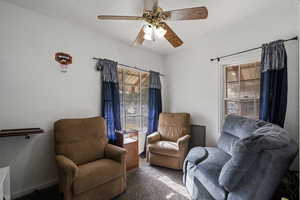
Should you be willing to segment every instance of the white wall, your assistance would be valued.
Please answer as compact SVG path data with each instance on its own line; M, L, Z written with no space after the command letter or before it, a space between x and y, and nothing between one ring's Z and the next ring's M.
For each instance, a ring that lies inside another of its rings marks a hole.
M219 81L218 62L210 62L211 58L259 46L266 42L282 38L285 39L292 37L298 34L297 21L297 10L296 1L281 1L282 5L280 14L273 7L260 13L255 13L246 20L243 21L221 30L217 30L208 36L199 38L195 43L195 48L166 57L166 66L168 94L167 99L168 110L172 112L188 112L192 114L192 123L207 126L207 146L215 146L219 136L218 127L218 120L219 116L218 109ZM286 126L292 136L298 141L299 135L299 110L299 106L298 95L299 97L298 82L299 77L298 68L298 61L299 57L298 50L298 42L293 41L286 43L288 58L288 77L289 75L288 107L286 121ZM245 54L238 57L240 58L249 56Z
M100 73L95 70L95 62L91 58L94 56L113 59L128 65L151 67L152 70L161 71L163 64L163 58L143 50L124 45L102 36L98 33L91 32L80 26L49 17L0 1L0 22L1 26L0 37L0 92L1 96L0 111L0 129L34 127L41 127L47 132L43 135L35 136L28 140L23 137L5 138L0 138L0 166L11 166L12 190L13 196L19 196L38 186L55 182L57 177L54 159L54 149L52 129L54 121L63 118L76 117L86 117L99 115L100 109ZM62 74L59 70L58 64L54 60L54 53L60 51L70 53L73 57L73 63L66 74Z

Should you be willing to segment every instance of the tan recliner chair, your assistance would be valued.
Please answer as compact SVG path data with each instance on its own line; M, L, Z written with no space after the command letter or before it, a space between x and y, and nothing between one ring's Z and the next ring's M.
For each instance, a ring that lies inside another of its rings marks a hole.
M153 133L147 137L147 160L150 164L162 166L175 169L182 169L183 163L188 151L188 148L190 136L190 114L186 113L161 113L159 117L159 123L157 132Z
M55 122L54 127L56 159L58 165L60 189L63 194L65 200L107 200L123 192L126 187L126 162L125 158L126 154L126 150L116 146L108 144L106 135L105 120L99 116L94 118L78 119L65 119Z

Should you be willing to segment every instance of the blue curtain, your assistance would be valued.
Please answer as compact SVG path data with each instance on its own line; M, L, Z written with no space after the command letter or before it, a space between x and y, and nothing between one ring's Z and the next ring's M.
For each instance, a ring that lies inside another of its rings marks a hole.
M158 72L150 71L149 83L148 112L148 124L146 136L152 133L157 131L158 125L159 115L162 111L162 106L161 87L160 75ZM145 157L146 155L146 144L147 136L145 139L144 152L139 156Z
M284 44L284 41L280 40L268 44L264 44L262 48L261 71L261 78L260 101L260 119L266 121L276 124L282 127L284 127L287 105L288 82L287 67L287 55Z
M157 72L150 71L150 81L149 92L148 117L148 126L147 135L157 131L159 115L162 111L162 106L161 87L160 74Z
M116 141L116 131L120 131L121 129L120 112L120 104L118 74L117 69L118 63L110 60L102 59L104 60L99 60L97 64L97 68L102 71L101 75L102 83L102 99L101 97L102 102L101 103L102 115L106 120L107 135L110 143L114 144Z

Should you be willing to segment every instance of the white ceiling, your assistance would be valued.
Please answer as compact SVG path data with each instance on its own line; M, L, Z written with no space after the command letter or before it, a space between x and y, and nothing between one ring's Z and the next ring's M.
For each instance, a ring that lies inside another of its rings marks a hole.
M136 48L144 48L163 55L170 54L183 49L192 48L194 44L201 43L201 38L210 33L222 30L223 27L227 27L234 24L254 20L260 21L256 16L256 13L262 13L264 9L273 10L274 15L279 14L290 8L285 2L294 0L176 0L159 0L159 6L166 10L202 6L206 6L210 12L207 20L182 21L178 22L169 22L170 26L184 42L183 46L175 49L165 40L155 41L157 42L145 41L144 46ZM141 21L100 21L95 18L100 14L123 15L142 15L144 4L143 0L4 0L8 2L15 4L21 7L28 8L49 16L61 18L84 25L85 28L94 30L126 44L131 45L142 25Z

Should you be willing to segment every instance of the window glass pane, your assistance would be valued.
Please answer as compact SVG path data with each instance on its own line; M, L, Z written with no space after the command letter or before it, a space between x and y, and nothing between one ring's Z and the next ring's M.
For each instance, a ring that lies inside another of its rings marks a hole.
M135 85L131 85L125 84L124 87L124 95L125 97L130 99L133 98L138 99L139 97L139 85L133 86Z
M248 97L255 98L259 97L260 93L260 81L258 80L251 80L249 81L242 81L240 85L240 97L245 98L250 98Z
M122 72L123 72L122 68L119 67L118 70L118 76L119 84L122 84L123 80Z
M226 82L230 82L239 81L239 66L229 66L231 67L227 67L225 68L226 74L225 72L226 77L226 79L225 77Z
M144 87L148 88L149 86L149 73L142 73L141 76L141 87Z
M258 119L259 111L259 101L257 100L242 100L241 103L241 115L251 118L256 119Z
M137 86L131 86L125 85L124 88L124 102L126 115L138 115L140 114L139 101L140 96L139 93L139 87Z
M131 70L125 69L124 72L124 81L123 81L125 85L128 85L139 86L139 79L140 77L139 72L135 71L136 70Z
M235 98L239 97L239 93L240 87L239 83L227 83L226 86L227 84L226 94L225 92L226 98Z
M121 86L119 90L120 92L120 113L121 127L124 127L125 123L124 125L124 119L125 121L124 116L124 109L123 94Z
M135 116L140 114L139 109L140 109L139 106L139 102L137 101L130 100L132 101L124 101L125 109L125 115L128 116Z
M149 89L147 88L142 88L141 93L141 107L142 121L142 125L141 130L144 134L145 133L147 132L148 122L148 103Z
M248 80L259 79L260 77L260 63L255 63L251 64L247 64L241 65L241 80Z
M225 101L225 115L231 114L235 114L239 115L240 113L240 103L237 101Z
M148 124L148 116L143 116L142 119L142 125L141 130L144 134L145 133L147 132Z
M142 110L141 114L145 116L149 115L148 114L148 101L149 89L147 88L142 88L141 91L141 106Z
M136 130L140 130L140 117L126 117L126 128L124 129L128 130L132 130L130 129Z

